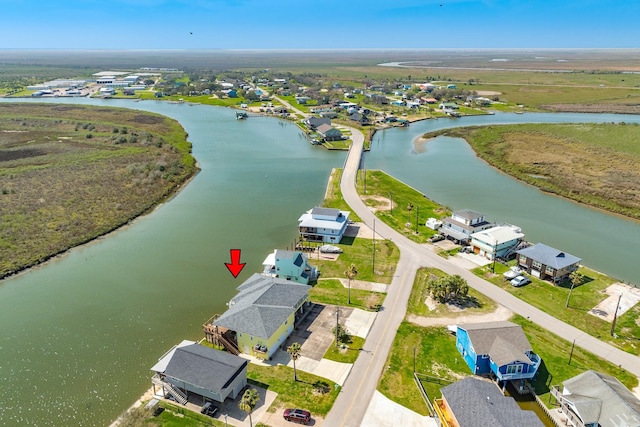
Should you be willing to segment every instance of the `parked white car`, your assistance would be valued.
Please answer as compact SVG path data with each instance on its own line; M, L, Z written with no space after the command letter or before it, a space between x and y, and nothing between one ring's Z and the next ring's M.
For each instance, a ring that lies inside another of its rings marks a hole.
M515 287L518 287L523 286L531 282L531 281L528 277L520 275L510 281L511 285Z
M516 266L512 266L509 270L504 273L503 272L503 277L508 280L511 280L523 274L523 270Z

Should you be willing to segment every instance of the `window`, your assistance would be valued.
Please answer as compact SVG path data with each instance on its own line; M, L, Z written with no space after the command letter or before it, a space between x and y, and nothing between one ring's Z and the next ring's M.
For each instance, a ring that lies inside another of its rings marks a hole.
M527 263L527 257L525 256L520 255L519 260L520 263L525 264Z
M554 271L553 267L549 266L547 266L546 269L546 274L551 275L555 274L554 273Z
M532 268L536 269L537 270L541 270L542 266L542 263L538 261L533 261L532 264Z
M521 373L522 371L522 365L520 364L516 364L518 365L508 365L507 368L507 372L505 373L510 374Z

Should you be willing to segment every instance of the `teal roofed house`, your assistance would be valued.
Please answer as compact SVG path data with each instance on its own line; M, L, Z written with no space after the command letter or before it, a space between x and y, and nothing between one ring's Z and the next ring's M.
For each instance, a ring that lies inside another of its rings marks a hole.
M264 269L263 274L268 276L281 278L307 285L311 282L315 282L318 278L320 274L317 268L312 266L308 263L308 259L307 255L299 251L295 251L276 249L273 253L269 254L263 262Z

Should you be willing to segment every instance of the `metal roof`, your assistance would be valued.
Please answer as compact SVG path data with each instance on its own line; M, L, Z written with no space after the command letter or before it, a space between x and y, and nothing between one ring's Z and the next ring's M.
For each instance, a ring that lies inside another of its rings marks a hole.
M550 266L558 270L583 261L581 259L569 254L548 246L541 243L539 243L532 246L517 251L516 253L525 256L541 263L547 266Z
M521 409L513 398L504 396L494 383L473 377L468 377L441 389L443 398L453 413L460 427L492 426L497 427L543 427L542 423L534 412Z
M468 335L475 351L477 355L488 354L491 358L499 367L510 363L516 361L533 364L525 353L528 351L533 351L531 346L522 329L519 325L506 321L499 321L471 324L467 324L457 327L466 331Z
M596 371L590 370L563 382L564 388L563 397L573 408L585 424L590 423L598 423L601 427L640 426L640 400L634 395L616 378Z

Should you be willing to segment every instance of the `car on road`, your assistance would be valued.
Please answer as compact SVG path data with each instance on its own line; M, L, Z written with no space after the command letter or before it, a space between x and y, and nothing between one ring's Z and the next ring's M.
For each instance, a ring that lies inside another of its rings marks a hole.
M519 275L510 281L511 285L515 287L518 287L523 286L531 282L531 281L528 277L521 275Z
M288 421L298 422L299 423L308 424L311 419L311 415L308 411L300 409L286 409L283 414L284 419Z

